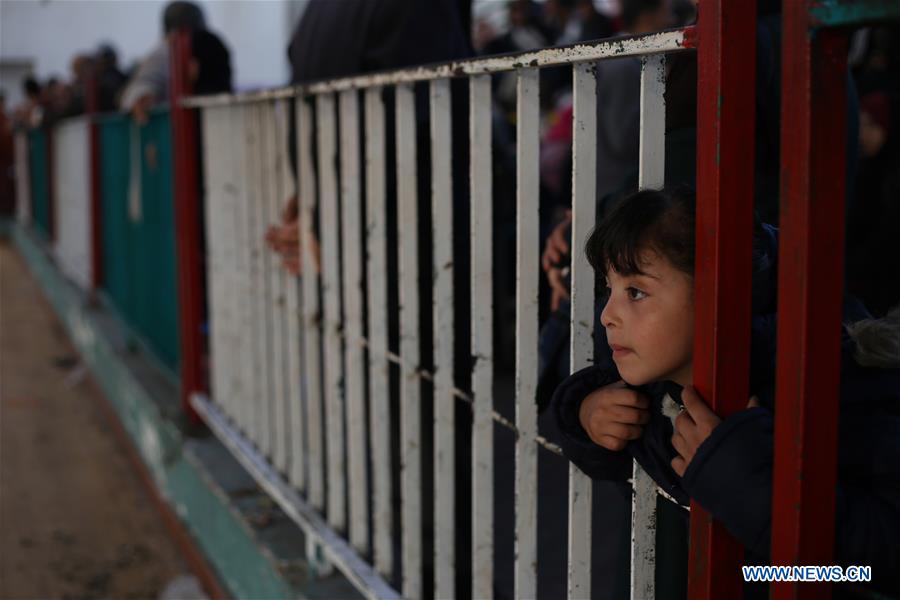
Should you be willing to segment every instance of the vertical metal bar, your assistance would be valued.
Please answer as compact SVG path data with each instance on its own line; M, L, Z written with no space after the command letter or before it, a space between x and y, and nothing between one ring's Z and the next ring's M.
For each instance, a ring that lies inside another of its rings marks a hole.
M369 536L368 511L365 384L363 341L363 309L364 305L362 271L361 207L359 149L358 91L354 89L341 92L339 97L340 120L341 199L343 223L343 281L345 352L345 379L347 423L347 444L349 476L350 522L349 537L351 545L360 553L367 553Z
M516 425L519 433L516 444L515 551L515 596L522 598L535 598L537 589L537 411L536 400L537 378L539 254L539 125L539 73L537 69L527 68L517 72L517 228L516 351Z
M205 177L205 188L204 202L206 215L205 224L206 253L207 259L206 264L209 328L209 355L211 395L216 403L224 407L227 385L223 380L223 376L226 372L224 357L223 323L224 319L222 303L225 297L221 285L221 277L227 267L223 265L222 246L224 238L221 231L223 205L223 174L217 150L222 149L221 140L222 109L208 108L200 111L204 140L202 157Z
M89 135L89 166L90 188L90 239L91 261L91 283L93 291L98 291L103 283L103 252L102 243L103 239L102 204L102 177L100 125L97 118L99 111L99 90L98 79L95 75L91 75L88 81L87 92L87 104Z
M474 363L472 377L473 405L472 508L472 547L473 598L488 599L493 597L494 527L493 503L494 499L493 410L493 230L492 184L492 107L490 74L470 77L470 178L471 222L470 226L472 279L471 300L472 319L471 342Z
M663 187L665 171L665 55L655 55L642 58L641 71L640 123L639 180L639 189L658 189ZM631 560L631 599L636 600L655 597L656 525L657 485L635 461L633 469Z
M781 170L780 236L775 431L772 531L772 565L830 564L834 562L836 488L838 432L845 198L846 190L846 78L847 40L845 31L821 29L810 33L810 2L785 3L783 16ZM831 590L823 585L774 584L772 598L810 598L829 597Z
M289 480L294 487L307 492L306 467L306 418L304 408L302 384L305 372L302 357L302 341L301 337L302 309L300 294L300 280L292 274L287 274L285 286L287 310L287 362L288 394L290 425L290 463ZM299 194L298 186L294 188L294 177L299 175L299 164L289 165L290 156L287 151L288 141L285 137L279 146L285 163L283 171L283 185L285 201L292 190ZM287 111L294 110L292 102L285 102L282 106L282 126L278 131L287 131L286 122L291 118ZM294 124L299 129L299 119Z
M55 243L57 239L58 223L57 205L58 197L56 186L57 182L54 171L55 158L56 156L55 147L56 139L55 128L51 126L45 126L44 130L46 142L45 149L45 158L47 167L46 171L47 199L47 224L48 228L47 233L51 242ZM196 157L192 168L196 169ZM187 403L187 411L191 410L189 403ZM179 115L179 119L182 119L182 115Z
M231 350L229 342L230 314L230 298L228 286L230 279L229 249L230 237L229 224L231 173L230 165L231 149L217 140L227 139L229 134L228 107L221 107L214 110L213 126L216 130L212 142L216 150L203 149L204 154L213 164L204 169L205 182L204 187L207 196L214 195L211 209L206 211L207 232L211 230L216 239L206 236L207 254L207 281L209 348L208 366L215 399L225 413L231 416L232 387L230 380L230 358ZM202 133L207 137L209 132L205 126ZM213 216L210 210L218 211ZM213 249L212 242L219 246ZM214 263L216 272L211 272ZM208 112L201 108L201 113Z
M214 370L217 363L223 368L223 372L217 375L213 372L225 389L220 391L221 401L224 411L234 420L234 396L233 373L234 339L233 330L235 320L232 307L235 301L233 288L234 268L232 255L234 236L233 226L234 190L233 184L235 179L232 161L236 150L233 145L223 144L211 157L219 163L216 167L222 172L221 185L218 191L221 195L218 233L220 246L219 259L220 271L217 275L219 299L219 332L221 347L218 360L211 355L209 359L210 370ZM231 139L233 123L230 118L232 108L224 107L219 110L218 126L220 139ZM210 316L208 321L212 323L214 317ZM210 291L206 294L211 299Z
M204 320L200 250L200 204L197 197L198 190L197 146L195 112L181 105L181 98L191 94L191 86L188 67L190 60L190 35L186 32L178 32L170 42L170 81L169 92L174 160L174 198L177 247L178 295L180 347L179 353L182 409L193 423L199 420L190 403L191 394L206 392L203 368L203 355L204 347L201 326ZM51 215L54 200L51 187ZM48 149L52 147L52 140L48 139Z
M434 375L434 436L435 442L434 465L435 499L434 505L435 539L435 596L441 598L455 597L455 464L454 447L455 411L454 385L453 238L453 202L451 172L451 139L450 90L449 79L437 79L430 82L430 117L432 176L433 302L435 370Z
M573 195L572 248L577 249L571 256L571 370L575 372L590 365L593 359L594 289L594 275L583 251L588 233L596 224L596 73L593 64L575 64L573 68L574 114L573 123ZM569 464L569 527L568 598L580 598L590 595L592 481L571 463Z
M274 399L272 341L273 316L272 289L269 275L272 261L271 253L264 243L266 229L270 223L269 217L270 191L271 183L269 171L269 141L271 134L267 126L267 110L264 101L257 104L256 121L259 143L257 150L259 185L257 189L258 197L256 204L256 243L259 249L258 263L259 267L257 283L260 302L258 306L258 334L261 352L260 379L260 436L257 440L263 453L272 461L274 453L274 416L273 405Z
M254 299L253 336L256 346L256 365L254 397L254 441L262 454L270 457L269 434L270 425L269 414L269 383L268 370L269 366L268 353L268 300L266 272L266 260L268 253L263 239L266 225L265 204L266 183L263 151L266 141L262 125L262 104L254 103L252 125L256 139L253 160L253 172L254 178L253 195L249 198L253 208L253 228L250 232L250 240L253 251L253 291Z
M24 131L18 131L14 132L15 146L14 154L15 158L16 199L18 223L24 226L30 226L32 221L31 208L32 200L30 186L30 175L29 156L28 133Z
M704 17L699 20L698 81L698 128L695 295L693 378L695 388L717 414L724 418L746 406L748 399L751 302L751 270L753 195L753 153L754 127L754 80L740 74L755 73L755 1L735 3L722 0L713 0L704 6ZM742 587L740 572L742 548L699 504L692 503L688 590L690 598L719 598L740 596Z
M252 127L252 105L239 105L238 111L237 124L242 144L239 169L240 193L238 200L238 233L236 240L238 247L238 272L240 277L241 345L239 354L241 363L240 378L242 385L239 399L238 420L242 431L248 439L253 439L255 415L255 382L257 370L256 363L258 359L256 352L254 332L255 323L254 316L255 309L252 234L253 230L253 199L254 187L252 163L256 144L255 133Z
M278 257L267 247L266 252L268 260L269 305L271 310L269 347L270 351L270 365L269 370L271 397L272 457L273 465L282 473L287 471L287 446L288 426L286 394L286 340L285 336L287 320L284 292L284 271ZM268 184L268 192L266 196L266 228L280 222L280 207L284 197L281 187L283 166L279 150L282 141L278 131L274 101L264 104L264 123L266 134L266 149L265 178Z
M319 295L319 266L316 258L318 243L316 236L315 216L318 209L318 188L313 167L312 154L314 150L312 111L305 97L297 98L297 142L299 161L299 195L302 278L303 331L304 397L307 415L306 428L308 444L309 499L312 505L320 511L325 509L324 454L322 399L323 389L321 377L322 369L321 355L322 323Z
M386 167L385 156L385 119L382 88L372 88L365 91L367 238L368 274L369 366L370 427L372 473L374 565L382 575L390 575L393 567L392 539L393 523L391 492L390 414L387 352L388 348L387 265Z
M639 189L659 189L665 185L665 120L666 58L664 54L643 57L641 63L640 133L639 168Z
M226 166L229 178L225 192L227 201L226 224L227 270L226 274L227 288L225 301L228 307L226 321L227 332L226 340L228 356L227 368L228 382L229 416L235 424L239 422L241 404L244 399L244 391L241 356L243 342L241 331L243 320L241 311L243 300L242 296L243 290L242 273L240 269L241 238L243 223L241 216L241 209L243 177L241 175L244 148L242 144L228 144L228 160ZM224 118L227 124L226 135L229 140L241 139L243 132L240 120L240 107L230 106Z
M415 147L416 129L414 93L411 84L399 84L396 89L396 124L400 313L400 351L403 361L401 380L401 477L403 569L403 597L414 599L422 597L422 571L421 544L422 520L420 431L421 427L421 383L417 366L420 362L419 337L420 317L419 313L417 172Z
M246 122L248 130L248 155L249 185L247 201L247 231L249 252L251 345L252 353L252 383L249 406L250 438L261 452L265 452L262 442L265 419L264 414L264 403L266 396L264 372L264 357L265 353L264 336L265 321L263 312L262 257L264 250L262 236L263 231L259 216L261 203L262 183L260 158L261 136L258 103L248 105L246 116Z
M344 403L342 384L342 363L341 334L342 323L339 242L340 232L336 162L337 157L336 142L335 103L333 94L323 94L317 97L317 106L320 208L320 229L322 250L324 338L325 354L324 370L325 376L325 405L327 436L328 521L333 528L343 531L346 527L346 499L345 495L346 457L344 451Z

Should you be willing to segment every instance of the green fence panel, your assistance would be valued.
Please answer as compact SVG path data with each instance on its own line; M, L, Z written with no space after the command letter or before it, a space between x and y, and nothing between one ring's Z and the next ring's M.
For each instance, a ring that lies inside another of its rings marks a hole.
M48 137L44 129L34 129L29 132L29 159L30 181L32 200L32 218L36 228L46 236L50 236L50 199L49 176L51 165L48 164Z
M141 129L141 145L143 149L141 194L143 201L143 228L139 237L138 264L136 287L139 297L143 301L139 305L139 318L153 346L158 349L164 361L175 370L178 359L178 312L172 142L169 112L165 111L152 115L147 125Z
M101 125L104 289L120 313L162 363L177 374L178 368L178 312L171 139L168 111L155 111L146 125L138 127L126 116L108 116L99 121ZM139 166L133 169L132 160L139 161ZM132 175L139 178L132 187Z
M129 169L130 137L129 122L124 118L107 117L100 124L101 157L103 285L110 299L125 319L134 325L133 304L133 286L131 282L134 261L132 240L137 228L129 217Z

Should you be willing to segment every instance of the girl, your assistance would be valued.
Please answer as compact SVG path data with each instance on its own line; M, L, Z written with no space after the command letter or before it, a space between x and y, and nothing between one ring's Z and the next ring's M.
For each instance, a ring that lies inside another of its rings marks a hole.
M754 238L753 325L748 409L721 420L692 389L694 232L694 196L689 190L639 192L623 201L597 228L586 245L588 259L607 284L607 295L600 317L612 358L599 356L596 365L569 376L554 394L553 404L566 456L593 479L624 480L631 476L631 459L636 460L660 487L685 506L693 499L712 513L748 550L747 564L765 560L769 553L772 489L775 331L776 232L772 227L757 225ZM872 565L872 587L884 591L900 591L900 547L894 542L900 533L900 351L900 314L881 321L866 321L843 330L835 558L839 565ZM865 314L858 302L845 298L845 320L856 321Z

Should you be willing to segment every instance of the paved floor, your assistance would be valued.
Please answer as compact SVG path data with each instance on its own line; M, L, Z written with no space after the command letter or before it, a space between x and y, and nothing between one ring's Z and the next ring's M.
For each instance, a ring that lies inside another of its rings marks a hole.
M84 368L58 320L20 257L4 242L0 242L0 599L67 598L157 598L169 581L186 572L184 561L116 439L103 410L101 392Z

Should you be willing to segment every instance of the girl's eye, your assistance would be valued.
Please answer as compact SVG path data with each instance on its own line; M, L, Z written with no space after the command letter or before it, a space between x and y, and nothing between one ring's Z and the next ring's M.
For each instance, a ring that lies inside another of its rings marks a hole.
M630 300L640 300L648 296L644 291L634 287L630 287L626 290Z

